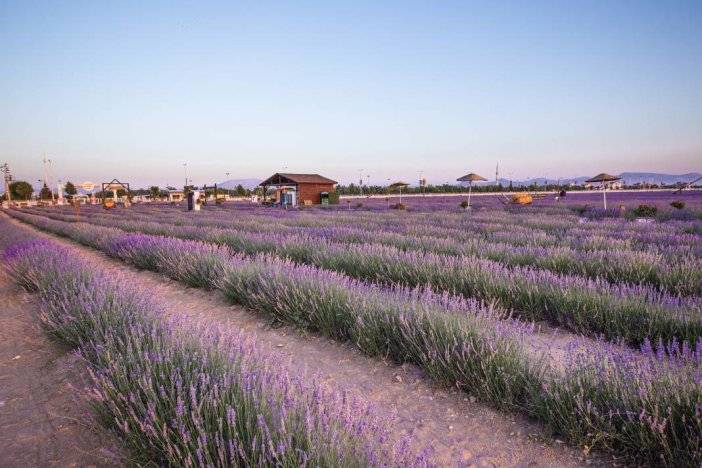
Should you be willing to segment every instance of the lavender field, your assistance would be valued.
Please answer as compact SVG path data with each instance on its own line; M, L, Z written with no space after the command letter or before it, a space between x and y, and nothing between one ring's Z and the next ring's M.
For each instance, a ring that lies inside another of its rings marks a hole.
M611 190L607 192L608 208L612 209L608 216L617 217L627 216L619 210L622 206L631 211L642 204L652 205L658 208L662 216L682 218L700 216L702 211L702 190L685 190L679 193L674 193L670 190L632 191ZM444 195L438 194L416 195L404 195L400 197L396 192L385 196L358 196L343 198L336 209L353 209L386 210L390 206L402 201L407 210L430 212L439 210L446 211L461 211L460 203L467 199L467 194L458 194ZM587 211L599 212L603 202L601 191L593 191L575 191L567 192L565 197L556 197L556 193L544 193L543 197L535 200L532 207L519 207L519 211L543 211L544 206L565 209L581 209ZM473 193L471 203L474 209L499 209L504 207L509 196L493 193ZM681 209L670 207L672 201L682 201L686 206Z
M470 212L458 207L462 197L402 197L406 210L388 209L385 198L343 200L339 206L284 210L243 203L206 206L197 214L176 205L138 205L106 211L99 207L29 208L8 211L3 230L11 233L27 226L74 241L124 263L215 294L270 320L350 345L369 357L416 365L433 384L454 389L490 407L539 423L556 439L586 455L613 456L617 463L698 466L702 463L702 192L608 193L610 211L601 210L601 193L571 194L556 202L551 196L528 207L504 207L495 196L474 196ZM372 401L356 400L276 368L275 359L254 348L241 333L161 319L159 297L138 293L127 276L119 285L81 258L70 255L52 240L26 240L25 233L3 240L5 268L28 290L39 292L44 309L40 319L48 332L80 350L92 370L101 413L145 462L203 465L431 466L445 464L447 455L426 449L436 441L393 437L392 422L374 413ZM655 212L636 212L640 204L656 207ZM181 331L198 329L197 339Z

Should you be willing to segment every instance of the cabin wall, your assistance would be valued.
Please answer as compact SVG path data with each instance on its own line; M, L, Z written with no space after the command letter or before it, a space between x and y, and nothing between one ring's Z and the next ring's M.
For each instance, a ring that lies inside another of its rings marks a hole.
M333 189L333 184L300 183L297 185L298 189L298 203L302 205L304 204L305 200L310 200L314 204L321 204L321 192L331 192Z

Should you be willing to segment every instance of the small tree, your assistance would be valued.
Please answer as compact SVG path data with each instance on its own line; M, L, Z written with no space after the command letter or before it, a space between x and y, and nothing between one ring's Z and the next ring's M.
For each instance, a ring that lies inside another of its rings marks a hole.
M29 200L34 192L32 185L27 182L23 181L16 181L11 183L9 187L12 198L16 200Z
M65 185L64 190L67 195L70 201L73 197L75 194L76 196L77 190L75 186L72 182L68 181L67 181Z
M45 200L49 199L53 199L53 195L51 191L45 182L39 194L40 199Z
M150 190L150 194L152 199L156 199L160 197L160 192L161 194L160 188L157 186L151 186L149 190Z
M238 184L235 189L235 192L237 196L245 196L246 194L246 189L240 184Z

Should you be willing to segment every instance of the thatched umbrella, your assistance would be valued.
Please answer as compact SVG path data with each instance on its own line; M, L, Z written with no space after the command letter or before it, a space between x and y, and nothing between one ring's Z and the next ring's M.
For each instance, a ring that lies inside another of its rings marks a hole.
M586 181L588 183L601 183L603 188L603 195L604 209L607 210L606 190L608 182L616 181L621 179L620 177L612 175L605 173L601 173Z
M472 189L472 183L478 181L487 181L487 179L481 176L474 173L470 173L457 179L457 181L462 182L469 182L468 207L470 207L470 201Z
M399 203L402 203L401 192L402 188L405 187L409 186L409 184L405 182L401 181L399 181L389 185L387 188L391 190L398 189L399 193Z

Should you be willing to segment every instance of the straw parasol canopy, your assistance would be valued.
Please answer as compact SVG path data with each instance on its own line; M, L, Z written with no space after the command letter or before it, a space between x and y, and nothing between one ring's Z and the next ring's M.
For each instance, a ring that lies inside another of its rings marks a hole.
M457 181L462 182L469 182L469 183L481 181L487 181L487 179L477 174L473 173L469 173L469 174L463 176L457 179Z
M621 180L621 177L616 176L605 173L601 173L587 180L586 182L591 183L601 183L610 182L618 180Z
M393 183L388 186L388 189L393 190L397 189L399 192L399 203L402 203L402 188L405 187L409 186L409 184L403 181L398 181Z
M470 208L470 201L472 189L472 183L480 181L487 181L487 179L477 174L473 173L470 173L457 179L457 181L462 182L469 182L469 191L467 203L468 203L468 208Z
M606 211L607 207L606 191L608 182L611 182L622 179L620 177L605 173L601 173L597 175L586 181L588 183L602 183L603 201L604 208Z

